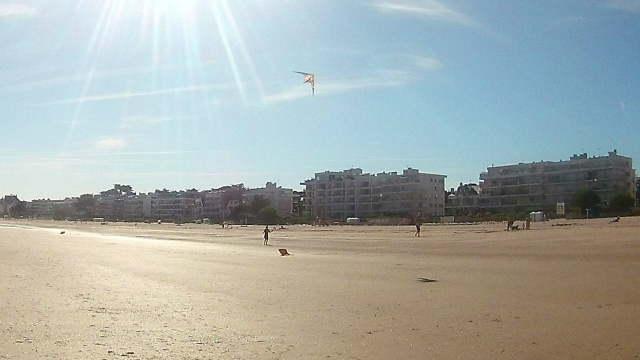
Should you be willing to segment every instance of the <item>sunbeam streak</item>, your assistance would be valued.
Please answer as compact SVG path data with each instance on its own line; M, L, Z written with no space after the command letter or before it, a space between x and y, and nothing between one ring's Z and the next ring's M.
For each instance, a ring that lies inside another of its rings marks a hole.
M236 37L245 62L246 62L252 74L261 98L265 96L263 89L262 83L254 64L253 59L250 53L242 36L242 34L239 28L231 10L228 5L227 0L220 2L225 15Z
M247 105L248 101L244 87L238 68L233 50L229 40L226 24L223 20L223 16L218 12L220 11L215 5L211 5L211 9L226 53L238 90L244 104ZM226 0L221 2L226 3Z
M62 154L64 154L69 148L71 141L74 137L77 126L80 122L81 112L83 108L83 103L81 102L75 106L74 114L68 129L67 132L64 143L63 142ZM94 72L92 69L87 75L83 88L81 92L81 97L86 96L92 84L94 76Z

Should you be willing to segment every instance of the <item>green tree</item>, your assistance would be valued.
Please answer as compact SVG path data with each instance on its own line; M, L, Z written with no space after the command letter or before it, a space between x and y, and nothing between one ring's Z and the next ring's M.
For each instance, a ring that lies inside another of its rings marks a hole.
M614 195L611 199L609 203L609 207L614 211L629 211L635 205L635 201L633 197L628 193L624 192L621 192Z
M279 217L277 210L272 206L268 205L260 209L259 216L260 221L264 224L274 224L279 223L280 218Z
M119 191L116 189L108 189L110 190L102 191L99 193L103 196L119 196L121 195Z
M133 191L132 186L128 185L114 184L114 188L104 191L101 192L102 195L119 196L128 196L137 194Z
M10 217L14 218L18 218L24 216L26 213L26 206L27 202L25 201L19 201L19 200L16 202L10 207L9 212Z
M258 195L254 196L251 202L250 207L251 211L254 216L258 216L263 208L270 205L269 199L265 197L262 195Z
M82 194L74 204L76 211L81 215L85 217L92 217L93 211L93 207L95 206L96 202L95 198L94 198L93 194Z
M581 189L575 194L571 202L572 206L578 207L581 211L581 213L585 213L587 209L591 210L596 209L601 205L601 199L597 193L593 190Z
M237 222L239 222L246 218L248 213L249 213L249 208L244 204L240 204L232 209L230 213L230 218Z
M52 218L55 220L60 220L58 221L64 220L67 215L67 213L63 207L59 206L55 206L53 209L53 211Z

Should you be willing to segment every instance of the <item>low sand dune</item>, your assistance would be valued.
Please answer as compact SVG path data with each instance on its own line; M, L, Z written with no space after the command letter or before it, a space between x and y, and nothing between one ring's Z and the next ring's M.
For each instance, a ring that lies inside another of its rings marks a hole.
M293 226L270 234L270 246L262 246L261 226L224 229L214 225L118 224L18 221L0 221L0 359L513 359L630 359L640 357L640 218L624 218L610 225L609 219L552 221L532 224L532 231L504 231L505 224L455 225L424 225L421 238L416 238L412 227L329 227ZM293 255L281 257L278 248L285 248Z

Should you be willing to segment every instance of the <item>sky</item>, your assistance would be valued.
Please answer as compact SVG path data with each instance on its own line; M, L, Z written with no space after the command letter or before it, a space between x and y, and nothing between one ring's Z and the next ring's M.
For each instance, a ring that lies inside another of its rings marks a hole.
M525 162L566 160L574 154L605 155L611 150L640 161L640 0L541 0L535 1L413 0L0 0L0 195L15 194L23 200L64 198L111 189L115 183L131 185L135 191L206 189L241 183L251 188L264 186L267 180L297 190L316 173L360 167L365 173L400 172L408 167L446 176L446 188L477 181L487 167ZM315 74L315 96L303 76L294 70Z

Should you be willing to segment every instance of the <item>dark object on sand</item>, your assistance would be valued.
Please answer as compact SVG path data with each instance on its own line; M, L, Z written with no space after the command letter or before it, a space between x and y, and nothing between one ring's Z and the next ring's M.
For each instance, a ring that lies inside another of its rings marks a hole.
M65 234L65 231L64 230L59 233L61 234Z
M288 253L287 249L278 249L279 253L280 251L281 256L290 255L292 254Z
M418 281L428 283L432 282L436 282L438 281L434 279L424 278L420 277L422 278L418 278Z
M614 219L609 222L611 223L615 223L619 222L620 218L620 216L619 216Z

